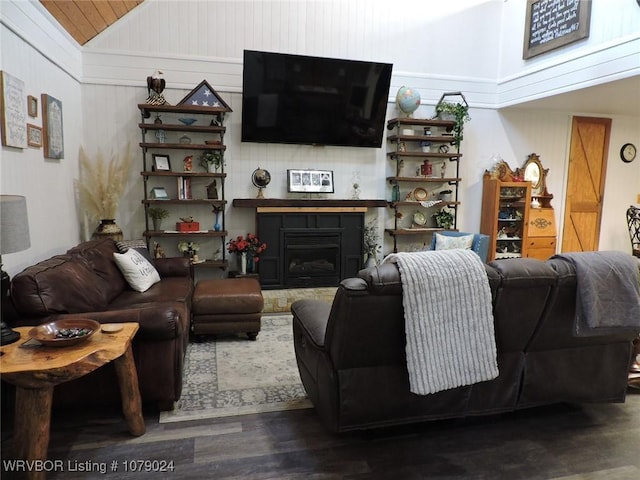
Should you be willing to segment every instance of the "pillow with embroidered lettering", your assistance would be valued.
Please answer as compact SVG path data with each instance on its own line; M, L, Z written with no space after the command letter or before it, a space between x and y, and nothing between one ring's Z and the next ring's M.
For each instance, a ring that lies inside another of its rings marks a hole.
M144 292L156 283L160 281L160 277L158 272L152 264L140 253L132 248L123 253L113 253L114 258L117 265L131 288L139 292Z
M436 232L435 234L436 238L435 250L463 249L471 250L472 245L474 236L473 234L458 236L449 236L440 234Z

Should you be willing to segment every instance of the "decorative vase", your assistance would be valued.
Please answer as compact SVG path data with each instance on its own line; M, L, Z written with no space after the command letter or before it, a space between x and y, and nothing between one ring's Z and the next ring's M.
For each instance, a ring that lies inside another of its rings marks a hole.
M375 254L367 254L367 258L364 265L364 268L369 268L373 267L377 265L377 260L375 256Z
M162 219L158 218L154 218L152 219L153 223L153 227L154 231L161 231Z
M123 233L120 227L115 223L115 219L101 219L100 223L93 234L92 238L96 239L105 238L111 238L115 241L119 241L123 240Z
M244 275L247 273L247 253L242 251L239 257L240 265L239 264L241 274Z
M255 257L251 255L248 255L247 258L247 269L246 267L247 273L254 273L255 269Z
M217 172L217 168L215 163L213 162L209 162L208 165L207 169L208 173L215 173Z

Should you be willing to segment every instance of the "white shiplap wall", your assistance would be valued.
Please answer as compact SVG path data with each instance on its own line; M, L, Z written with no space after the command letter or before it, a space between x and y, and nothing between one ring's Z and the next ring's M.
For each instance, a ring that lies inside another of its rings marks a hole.
M25 84L25 94L37 97L39 110L37 118L27 117L28 122L42 127L41 93L46 93L62 101L63 111L65 155L62 160L51 160L43 158L43 149L31 147L24 149L0 147L0 190L2 194L26 195L31 246L24 251L2 256L3 269L12 275L37 261L65 251L80 240L78 213L75 200L74 181L78 176L77 154L82 134L81 88L78 80L81 75L81 54L79 48L65 35L50 27L46 16L34 2L2 2L0 4L0 69L22 80Z
M592 5L589 37L560 48L526 60L522 58L526 5L526 1L506 0L502 11L500 50L498 69L497 106L515 105L525 101L571 91L628 77L640 75L640 8L636 1L624 0L592 0Z
M496 111L494 107L544 93L567 60L579 61L582 56L598 58L598 69L624 75L636 57L622 53L635 43L634 29L640 11L632 0L621 11L606 8L607 0L593 0L592 37L588 44L575 45L522 64L521 57L523 18L521 0L400 1L393 4L385 0L355 0L277 1L241 0L186 1L148 0L84 47L82 53L47 23L41 8L32 2L2 1L2 68L25 80L29 93L48 92L64 101L66 159L55 163L42 160L41 151L2 149L2 187L39 199L33 216L40 239L25 255L15 254L2 259L8 272L75 244L81 235L73 197L73 179L77 177L77 150L81 143L89 153L122 153L130 143L136 155L139 137L137 104L146 98L146 76L161 67L168 81L167 98L175 103L204 78L212 84L235 111L228 118L227 199L256 195L248 176L258 166L269 169L274 177L266 196L284 196L286 168L322 167L334 169L338 182L335 198L349 197L352 172L359 171L364 198L386 198L389 194L384 178L390 169L384 150L240 143L242 50L247 48L390 62L395 65L387 117L397 115L392 97L401 84L419 87L424 103L415 116L432 116L433 105L444 91L463 90L472 107L463 147L460 229L478 230L482 172L492 164L494 154L500 155L514 168L522 164L529 153L537 152L550 172L549 188L555 195L554 205L560 223L571 115L590 112ZM621 213L640 191L640 161L627 165L617 160L617 150L622 141L640 142L639 117L614 117L601 247L628 251L628 239ZM136 163L117 218L129 238L139 237L144 223L140 201L142 184ZM253 211L228 208L227 227L233 235L253 230ZM387 212L379 209L380 223L392 223ZM506 101L505 92L520 89Z

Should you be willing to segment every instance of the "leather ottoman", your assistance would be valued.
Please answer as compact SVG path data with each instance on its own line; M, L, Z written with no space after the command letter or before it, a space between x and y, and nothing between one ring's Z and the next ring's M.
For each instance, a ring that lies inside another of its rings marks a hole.
M195 336L210 334L245 332L250 340L255 340L261 328L261 317L264 303L259 282L254 278L231 278L227 279L214 279L202 280L197 283L192 299L192 331Z

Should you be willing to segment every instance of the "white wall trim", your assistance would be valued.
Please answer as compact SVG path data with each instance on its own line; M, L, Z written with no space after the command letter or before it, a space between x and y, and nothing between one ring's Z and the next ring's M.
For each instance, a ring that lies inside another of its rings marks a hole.
M242 92L242 59L214 57L174 55L156 55L140 52L97 50L83 52L84 64L83 84L146 87L146 77L156 70L162 70L167 84L167 89L191 89L201 82L204 77L218 92L237 93ZM494 108L496 92L496 83L494 79L463 76L453 76L403 71L395 71L392 77L389 100L394 103L396 90L405 84L420 90L423 104L436 104L443 92L462 91L469 102L480 108Z
M518 74L499 79L497 83L497 97L495 107L501 108L562 93L565 93L613 81L640 75L640 34L614 42L610 42L588 50L581 50L579 55L575 55L571 58L560 59L556 56L554 64L548 63L524 70Z
M610 42L559 63L547 62L502 79L421 73L408 71L393 71L389 100L393 103L398 87L405 85L420 89L423 104L435 104L445 91L462 91L470 104L478 108L490 108L497 109L634 76L640 75L640 36L636 35L617 42ZM146 77L158 69L163 71L169 89L191 89L205 78L219 92L240 93L242 89L242 59L188 55L156 55L143 52L99 50L84 50L82 84L136 86L146 87Z

